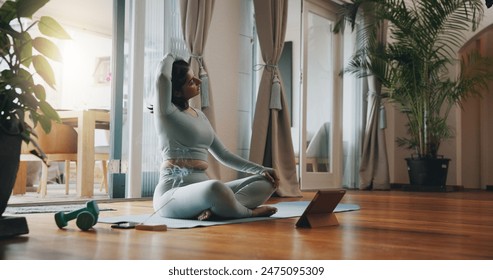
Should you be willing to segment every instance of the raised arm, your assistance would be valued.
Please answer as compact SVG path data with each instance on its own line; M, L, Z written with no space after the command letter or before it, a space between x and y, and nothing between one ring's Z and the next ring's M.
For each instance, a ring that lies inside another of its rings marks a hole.
M156 70L155 85L156 83L156 90L154 106L153 110L156 115L160 116L168 114L172 112L174 108L174 106L171 101L172 99L172 92L171 77L173 62L175 61L175 57L171 54L167 54L161 61Z

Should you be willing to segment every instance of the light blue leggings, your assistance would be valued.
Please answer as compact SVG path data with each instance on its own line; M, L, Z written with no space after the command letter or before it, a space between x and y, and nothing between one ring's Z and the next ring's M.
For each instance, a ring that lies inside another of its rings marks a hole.
M216 180L212 180L206 175L205 171L195 170L184 168L166 168L161 170L160 175L160 180L155 190L153 198L153 205L154 209L160 216L171 218L195 218L205 210L209 209L215 215L225 218L238 218L251 217L253 209L263 204L268 200L275 190L271 182L261 175L255 175L225 183Z

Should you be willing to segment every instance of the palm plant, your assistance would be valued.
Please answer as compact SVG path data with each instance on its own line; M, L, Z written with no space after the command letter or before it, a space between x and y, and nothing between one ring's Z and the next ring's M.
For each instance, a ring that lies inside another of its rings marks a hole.
M352 0L352 3L345 4L335 31L340 31L348 22L355 29L356 23L362 21L363 25L359 33L362 44L347 66L343 71L362 77L372 75L381 82L385 96L392 102L396 103L407 117L408 137L396 139L398 144L413 150L419 158L437 158L441 141L453 137L453 131L447 124L447 119L452 108L460 104L471 95L479 94L479 90L487 86L487 82L493 78L491 66L488 59L481 58L478 53L472 53L459 59L456 58L456 51L465 43L464 31L476 30L484 15L483 0ZM377 32L384 24L388 24L389 40L385 43L378 39ZM452 79L449 70L455 65L461 65L458 75ZM364 18L360 19L361 14Z

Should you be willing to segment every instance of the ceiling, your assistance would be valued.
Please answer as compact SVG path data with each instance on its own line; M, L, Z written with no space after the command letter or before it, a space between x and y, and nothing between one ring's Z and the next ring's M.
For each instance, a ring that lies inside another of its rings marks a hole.
M61 24L93 32L99 33L103 35L111 36L112 32L113 6L113 0L86 0L82 1L78 0L51 0L35 14L39 16L44 15L48 15L53 17Z

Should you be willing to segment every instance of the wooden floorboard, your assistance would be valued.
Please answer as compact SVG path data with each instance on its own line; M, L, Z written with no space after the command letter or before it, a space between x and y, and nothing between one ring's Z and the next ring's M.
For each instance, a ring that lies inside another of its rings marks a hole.
M65 230L58 229L51 214L26 214L30 231L28 235L0 240L0 259L43 259L56 260L60 259L93 260L137 259L204 260L354 260L428 260L432 259L483 260L493 260L493 191L469 191L438 193L405 192L397 190L387 191L352 191L347 192L342 202L360 204L361 210L352 212L338 213L339 226L310 229L296 229L294 218L189 229L170 229L164 232L155 232L111 229L109 224L98 224L89 232L81 232L72 221ZM152 213L152 201L127 201L111 203L100 203L100 208L110 208L118 210L101 212L104 216L147 214ZM271 203L289 200L310 200L314 193L305 193L302 199L272 198Z

